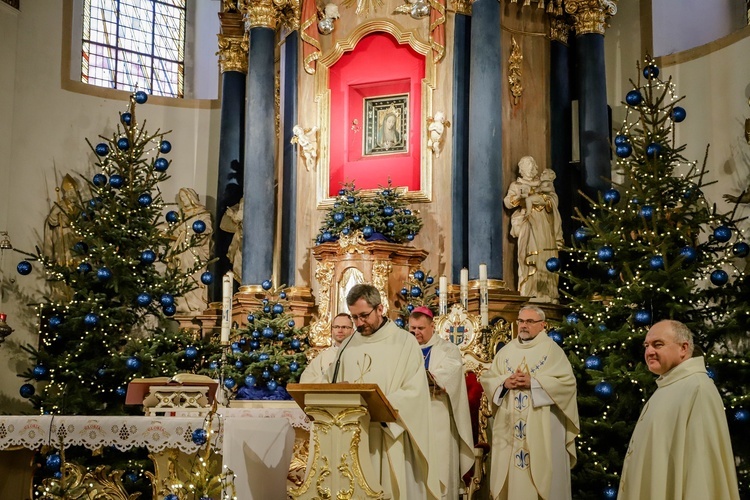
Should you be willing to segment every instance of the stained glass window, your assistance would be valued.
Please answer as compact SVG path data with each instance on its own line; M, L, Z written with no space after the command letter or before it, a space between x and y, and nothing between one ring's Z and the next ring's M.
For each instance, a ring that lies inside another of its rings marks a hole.
M82 82L94 85L130 91L143 90L150 94L180 98L184 96L184 61L186 0L83 0L82 60Z

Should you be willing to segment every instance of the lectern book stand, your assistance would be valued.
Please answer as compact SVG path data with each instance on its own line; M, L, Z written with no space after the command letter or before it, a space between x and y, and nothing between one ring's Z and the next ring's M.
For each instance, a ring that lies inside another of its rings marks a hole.
M313 422L310 441L310 457L305 480L299 488L290 489L289 493L294 498L363 498L386 499L391 497L382 489L377 471L381 468L372 464L369 449L370 423L396 422L397 414L377 384L342 384L288 384L286 389Z

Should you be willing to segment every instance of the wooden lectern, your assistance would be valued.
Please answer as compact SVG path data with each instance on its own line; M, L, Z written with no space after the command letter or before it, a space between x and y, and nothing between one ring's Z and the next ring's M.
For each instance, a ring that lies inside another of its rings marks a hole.
M288 491L293 498L364 498L385 499L391 497L383 490L370 458L369 447L369 428L371 422L396 422L397 412L390 404L377 384L358 384L338 383L334 384L288 384L286 390L313 421L307 474L303 483L299 488L293 488Z

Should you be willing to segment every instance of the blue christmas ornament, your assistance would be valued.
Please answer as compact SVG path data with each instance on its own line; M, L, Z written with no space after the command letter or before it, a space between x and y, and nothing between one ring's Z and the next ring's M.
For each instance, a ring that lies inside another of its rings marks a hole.
M654 212L654 208L649 205L645 205L641 207L639 211L639 215L645 219L646 221L650 221L653 217Z
M121 386L115 390L116 395L119 397L125 397L127 393L127 389L125 387Z
M172 316L176 313L176 307L173 303L172 305L164 306L162 308L163 313L167 316L171 317Z
M142 91L136 91L134 95L134 100L139 104L144 104L148 99L148 95L146 92Z
M269 339L273 337L275 332L273 328L269 326L267 326L263 328L262 333L263 337L268 338L270 338Z
M45 366L41 365L36 365L33 369L32 373L33 373L34 378L38 380L44 377L48 372L47 368Z
M254 376L252 375L247 375L245 378L244 382L245 386L249 387L253 387L256 383L256 380Z
M556 330L555 331L554 329L549 331L547 335L554 341L559 345L562 346L563 344L563 338L561 334Z
M122 112L120 116L121 122L125 125L130 125L132 121L132 114L129 112Z
M355 214L353 217L353 221L359 223L361 219L361 216L359 214Z
M649 263L649 267L653 270L660 270L664 269L664 261L663 256L659 255L655 255L650 258Z
M617 489L613 487L609 487L605 488L602 493L604 499L607 500L615 500L617 497Z
M129 357L126 361L126 366L129 370L134 371L136 371L140 369L142 365L141 361L136 357L132 356L133 357Z
M606 324L599 324L598 327L599 331L603 332L607 331L608 328L607 328Z
M83 262L77 267L78 272L84 274L89 272L92 270L92 266L88 263L87 262Z
M140 257L140 261L145 264L151 264L155 261L157 257L156 253L152 250L151 249L147 249L142 251Z
M386 225L389 229L393 229L395 226L395 222L393 220L389 220L386 224Z
M106 281L112 278L112 274L111 270L106 267L102 267L97 270L97 278L101 281Z
M236 360L234 364L237 369L240 370L242 369L244 365L242 361L238 359L239 360Z
M394 320L394 322L399 328L403 328L405 327L405 323L403 319L402 318L398 318Z
M721 286L725 285L728 281L729 276L724 270L718 269L720 270L715 270L711 273L710 278L711 282L717 286Z
M255 316L252 314L248 314L247 319L249 323L253 323L255 320Z
M420 281L424 280L425 276L424 272L420 270L418 270L414 272L414 279Z
M584 363L585 369L596 370L601 370L603 363L600 357L595 355L591 355L585 359Z
M203 233L206 229L207 227L205 222L201 220L197 220L192 224L192 228L195 233L199 234Z
M662 148L661 144L657 143L652 143L647 146L646 150L646 154L648 158L653 158L657 156L661 153L662 149Z
M17 266L17 272L21 275L27 275L31 273L32 268L31 264L27 261L21 261Z
M263 289L267 291L271 289L273 285L271 280L264 280L261 285Z
M100 378L105 376L107 372L106 368L102 367L97 370L97 376L100 377Z
M614 251L612 247L606 245L598 249L597 254L598 259L603 262L608 262L612 260L614 256Z
M269 312L270 314L271 310L270 306L267 305L263 307L263 312L268 314Z
M28 383L24 383L20 388L19 391L20 395L24 398L29 398L35 394L35 388L32 384Z
M341 233L344 235L349 235L351 231L349 227L346 227L342 229Z
M577 313L574 312L569 314L565 317L565 321L569 324L577 324L579 321L579 317Z
M388 216L392 216L394 214L394 210L393 207L389 206L387 206L383 208L383 211L384 215Z
M295 372L299 369L299 367L298 363L293 361L293 362L290 363L289 367L290 371Z
M100 173L94 175L92 181L95 186L100 187L106 185L107 181L107 177L104 175Z
M160 302L162 306L166 306L173 305L174 303L174 296L168 293L164 293L160 298Z
M52 453L46 457L45 462L45 467L48 471L53 472L59 471L62 463L62 460L60 455L56 453Z
M574 233L574 239L579 242L583 242L587 240L589 236L589 233L586 227L579 227Z
M86 326L93 327L97 325L99 319L98 315L97 315L93 313L89 313L85 315L84 319L84 323Z
M733 252L735 256L740 257L746 257L750 252L750 245L743 241L734 244L733 248Z
M431 276L427 276L425 280L425 283L429 285L432 285L434 282L434 278Z
M105 156L109 154L109 146L105 143L99 143L95 148L95 153L99 156Z
M300 340L296 338L291 341L291 347L295 349L299 349L301 345Z
M203 273L202 273L200 278L202 283L206 285L210 285L214 280L213 274L211 272L207 271Z
M110 177L110 181L109 181L111 186L118 189L124 185L124 179L121 175L117 174L115 174Z
M58 327L59 327L62 322L62 318L58 315L54 315L48 320L48 324L50 328L54 329Z
M409 293L406 287L402 287L402 288L400 292L401 295L405 296Z
M649 325L652 320L652 313L648 310L644 309L640 309L635 312L634 317L634 321L637 326L642 326Z
M172 148L172 146L170 142L166 140L162 140L160 144L159 149L162 154L166 154L170 152Z
M206 430L202 428L198 428L193 431L192 435L192 439L193 443L199 446L203 445L207 442L208 438L208 434Z
M652 64L650 64L643 68L643 77L650 80L658 77L659 73L659 69L656 65Z
M130 141L126 138L124 137L117 140L117 146L119 149L124 151L129 149L130 147Z
M603 400L610 399L613 395L613 387L609 382L603 381L597 384L594 389L594 392L596 396Z
M351 204L355 203L356 200L355 199L353 196L348 196L347 198L347 202Z
M252 340L250 343L250 345L251 349L255 350L259 348L260 346L260 342L257 340Z
M410 313L414 310L415 306L412 304L408 304L406 307L407 311Z
M278 385L278 384L276 381L272 380L269 381L268 381L266 385L267 387L270 391L274 391L277 389Z
M284 340L285 336L286 335L282 332L280 332L276 335L276 339L280 341Z
M420 287L418 286L412 286L410 292L411 296L415 298L419 297L422 295L422 291Z
M279 372L281 370L281 366L277 363L275 363L272 367L273 371L275 372Z
M136 301L139 306L144 307L148 306L151 302L152 301L152 297L148 293L142 292L144 293L140 293L136 298Z
M683 262L688 264L694 262L697 257L696 249L691 246L685 246L680 249L679 253L683 258Z
M284 308L283 305L276 303L278 304L274 304L272 309L273 313L277 314L281 314L284 312Z
M561 262L559 258L555 257L554 257L547 259L546 264L545 264L548 271L552 272L556 272L560 270L561 266Z
M373 235L374 231L372 227L368 225L367 225L363 228L362 232L364 237L367 238L371 237Z
M717 227L714 231L714 238L718 241L723 243L728 241L732 238L732 233L731 229L726 226L721 226Z
M673 121L678 123L683 121L686 117L686 110L683 108L679 106L675 106L673 109L671 114Z
M80 254L84 254L88 252L88 246L85 242L81 241L78 242L73 245L73 249L76 253Z
M185 357L188 359L194 359L196 358L198 354L198 350L196 347L192 346L188 346L186 349L185 353Z
M632 146L629 144L622 144L624 145L619 145L615 147L615 154L620 158L625 158L629 157L632 153Z
M733 421L740 423L747 423L750 419L750 412L743 408L739 408L734 410L732 418L733 418Z
M295 326L295 321L293 320L289 320L287 324L289 328L294 328Z
M175 494L170 493L164 497L164 500L179 500L179 497Z
M175 223L179 221L179 215L177 211L171 210L166 213L165 218L169 223Z
M716 370L711 367L707 367L707 376L713 380L716 381L717 379L718 374L717 374Z
M627 135L619 134L615 137L614 141L614 145L619 146L624 145L629 143Z
M346 194L346 190L345 189L341 189L338 191L338 195L342 196Z
M239 344L242 346L246 345L247 341L247 339L243 337L239 340Z
M154 170L155 170L159 172L164 172L168 169L169 165L169 161L167 159L163 158L159 157L161 158L157 158L154 162Z
M266 369L264 369L261 374L262 378L267 379L271 378L270 377L270 371L269 371Z
M639 90L630 90L626 95L625 99L627 104L631 106L638 106L643 101L643 97Z
M606 190L603 196L603 200L610 205L615 205L620 201L621 197L619 191L613 188L609 188L611 189Z
M340 212L338 212L333 215L333 219L335 223L342 223L345 218L344 214Z
M236 383L234 379L232 378L228 378L224 380L224 385L227 389L231 389L235 387Z
M152 202L153 201L152 197L150 193L144 193L139 196L138 201L139 205L145 207L149 206Z

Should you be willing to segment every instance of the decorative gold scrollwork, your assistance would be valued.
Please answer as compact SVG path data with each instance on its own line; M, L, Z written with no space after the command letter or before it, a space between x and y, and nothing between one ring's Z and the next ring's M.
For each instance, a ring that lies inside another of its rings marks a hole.
M386 317L389 309L389 300L387 295L388 285L388 278L392 270L392 263L388 259L383 261L374 261L372 269L372 283L377 288L380 293L381 298L381 302L383 306L383 315Z
M319 262L315 272L315 277L319 285L318 318L310 325L309 336L310 345L314 347L325 346L329 345L330 340L330 290L334 275L334 262Z
M617 5L616 0L567 0L565 3L565 12L571 15L574 20L574 28L577 35L592 33L604 35L608 17L615 15L617 11Z
M511 39L511 52L508 63L508 80L513 104L517 105L520 101L521 96L523 92L523 87L521 81L522 64L523 56L520 48L514 36Z

